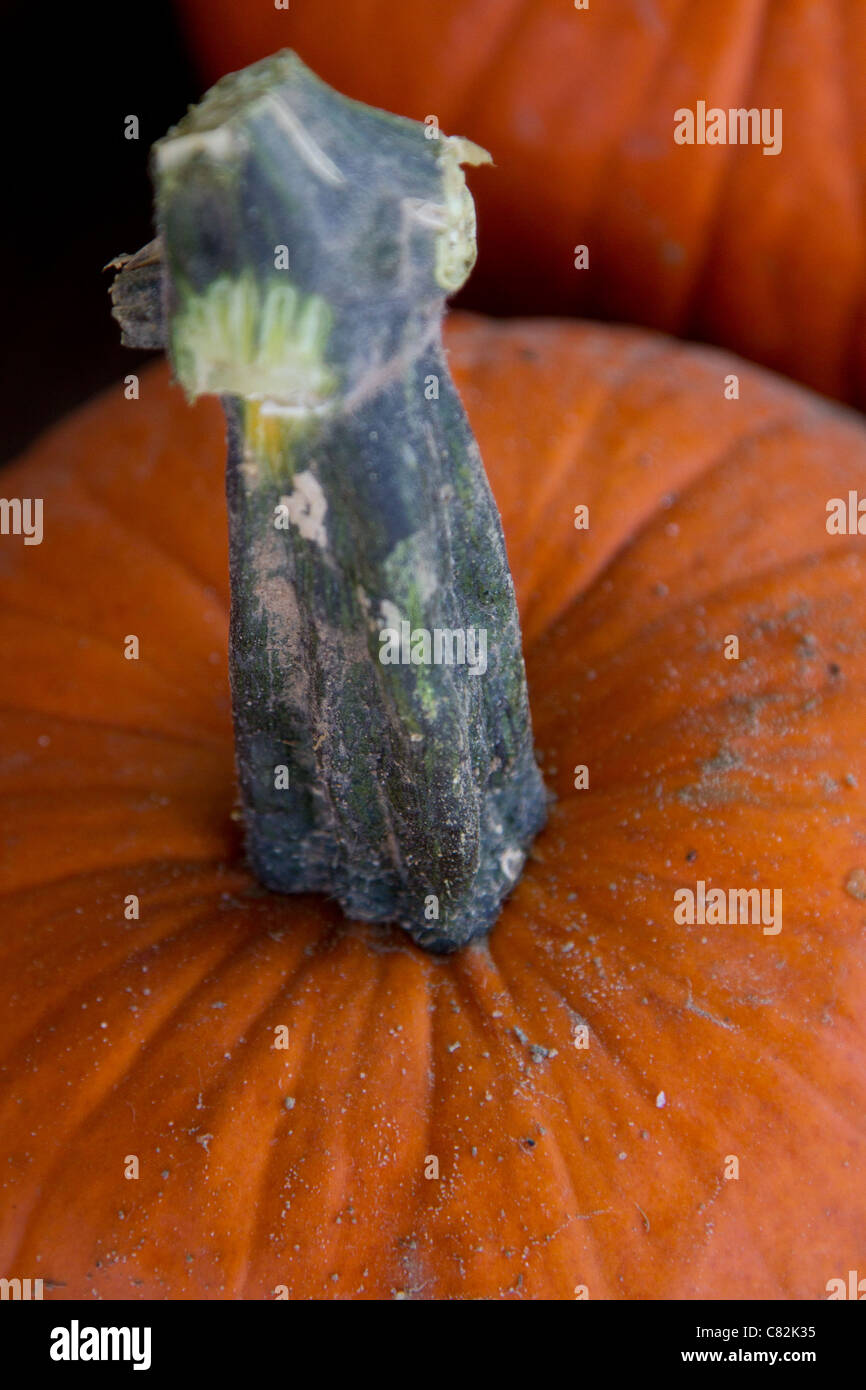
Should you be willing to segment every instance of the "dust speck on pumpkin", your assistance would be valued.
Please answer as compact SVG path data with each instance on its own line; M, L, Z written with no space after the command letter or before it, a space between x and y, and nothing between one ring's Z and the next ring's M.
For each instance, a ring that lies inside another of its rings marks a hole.
M859 901L866 901L866 870L858 867L854 869L849 873L844 886L847 893L852 897Z
M741 757L732 749L723 745L712 758L703 761L699 766L703 775L713 775L729 771L741 765Z
M284 1108L288 1111L292 1110L295 1106L296 1102L295 1097L289 1096L284 1098L283 1103Z

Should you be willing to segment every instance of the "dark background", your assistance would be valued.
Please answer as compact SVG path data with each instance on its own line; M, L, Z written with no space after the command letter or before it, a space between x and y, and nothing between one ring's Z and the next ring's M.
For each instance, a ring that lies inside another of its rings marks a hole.
M169 0L146 0L146 4L61 3L43 6L36 0L8 0L0 8L4 54L4 202L2 230L4 360L0 374L0 461L18 454L33 437L67 411L152 356L121 348L107 293L112 276L101 268L119 252L132 252L151 238L151 189L147 171L148 149L202 93ZM124 139L124 117L139 116L139 140Z

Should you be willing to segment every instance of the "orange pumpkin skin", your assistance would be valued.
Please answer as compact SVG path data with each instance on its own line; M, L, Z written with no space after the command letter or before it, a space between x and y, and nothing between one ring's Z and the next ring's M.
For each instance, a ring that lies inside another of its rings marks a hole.
M559 0L516 6L497 0L415 0L321 0L284 9L238 6L233 0L183 0L180 9L208 81L288 44L329 82L353 97L421 119L434 113L445 131L462 131L491 151L498 169L472 177L483 253L464 302L487 311L566 313L629 321L720 344L839 398L866 406L866 229L861 200L866 171L866 96L857 75L866 67L866 9L816 0L770 5L741 0L726 4L594 4L582 12ZM676 146L674 112L702 100L710 107L782 109L782 153L765 157L756 146ZM574 269L576 245L589 247L589 269Z
M2 1003L0 1007L0 1273L47 1280L46 1296L134 1298L422 1298L630 1298L824 1298L827 1280L863 1266L866 1147L864 920L866 716L862 538L827 535L824 503L864 477L866 434L855 418L728 358L632 331L545 322L498 325L455 315L446 341L501 510L521 606L537 742L556 801L548 827L489 941L446 959L427 957L399 932L350 924L324 899L271 896L255 886L238 858L227 676L223 426L214 401L188 408L161 364L143 376L140 402L107 393L49 434L6 477L7 496L43 496L46 535L38 548L5 536L2 547L3 720ZM675 925L673 892L700 879L717 886L782 888L784 927ZM724 400L723 378L739 372L741 400ZM590 530L573 529L574 506L589 504ZM123 660L124 637L140 636L140 660ZM574 791L573 768L589 765L590 789ZM739 635L740 660L723 659L727 635ZM127 895L139 895L140 920L125 920Z

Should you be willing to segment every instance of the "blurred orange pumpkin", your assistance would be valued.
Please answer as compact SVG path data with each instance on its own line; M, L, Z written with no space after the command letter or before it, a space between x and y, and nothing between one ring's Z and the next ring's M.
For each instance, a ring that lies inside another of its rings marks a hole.
M45 1279L47 1296L70 1298L510 1298L818 1298L864 1254L866 946L866 663L863 541L826 532L824 506L866 476L866 434L855 418L728 358L629 330L539 322L498 325L455 315L446 341L500 506L521 606L537 740L557 801L527 869L489 940L449 958L428 958L400 932L348 923L325 899L272 896L252 883L238 855L226 664L227 600L222 421L215 401L188 408L161 364L144 375L139 402L115 389L51 432L5 478L6 495L44 498L43 544L2 537L2 798L0 1076L0 1273ZM784 891L783 927L677 925L673 894L697 883ZM127 634L140 636L140 660L122 659ZM575 506L589 507L589 530L574 529ZM729 375L739 375L740 400L724 398ZM584 763L590 786L575 791L575 767Z
M817 0L790 0L782 5L733 0L724 5L625 0L577 9L566 0L540 0L517 6L491 0L318 0L285 8L239 6L231 0L181 0L180 11L208 81L288 44L325 79L351 96L421 119L432 113L446 132L463 131L492 152L498 173L473 177L483 255L463 302L490 312L574 313L635 322L725 346L835 397L866 406L866 91L860 77L866 63L866 8ZM765 156L759 146L676 145L674 112L700 101L711 107L780 110L781 153ZM588 269L575 269L575 246L588 247Z

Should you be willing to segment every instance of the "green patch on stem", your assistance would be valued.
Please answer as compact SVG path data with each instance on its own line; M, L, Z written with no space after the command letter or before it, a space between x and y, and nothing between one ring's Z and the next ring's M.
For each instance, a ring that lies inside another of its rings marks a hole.
M172 321L172 359L179 379L190 400L207 393L235 395L255 400L269 400L289 410L305 411L320 408L336 393L337 375L324 358L332 324L331 308L321 295L303 293L286 281L262 287L250 271L245 270L236 278L221 274L200 295L188 290L181 291L179 308Z
M463 174L462 164L477 165L492 163L491 154L478 145L462 137L442 137L440 161L443 178L444 206L444 224L436 239L435 260L435 277L438 284L449 294L462 287L474 267L477 255L475 204Z

